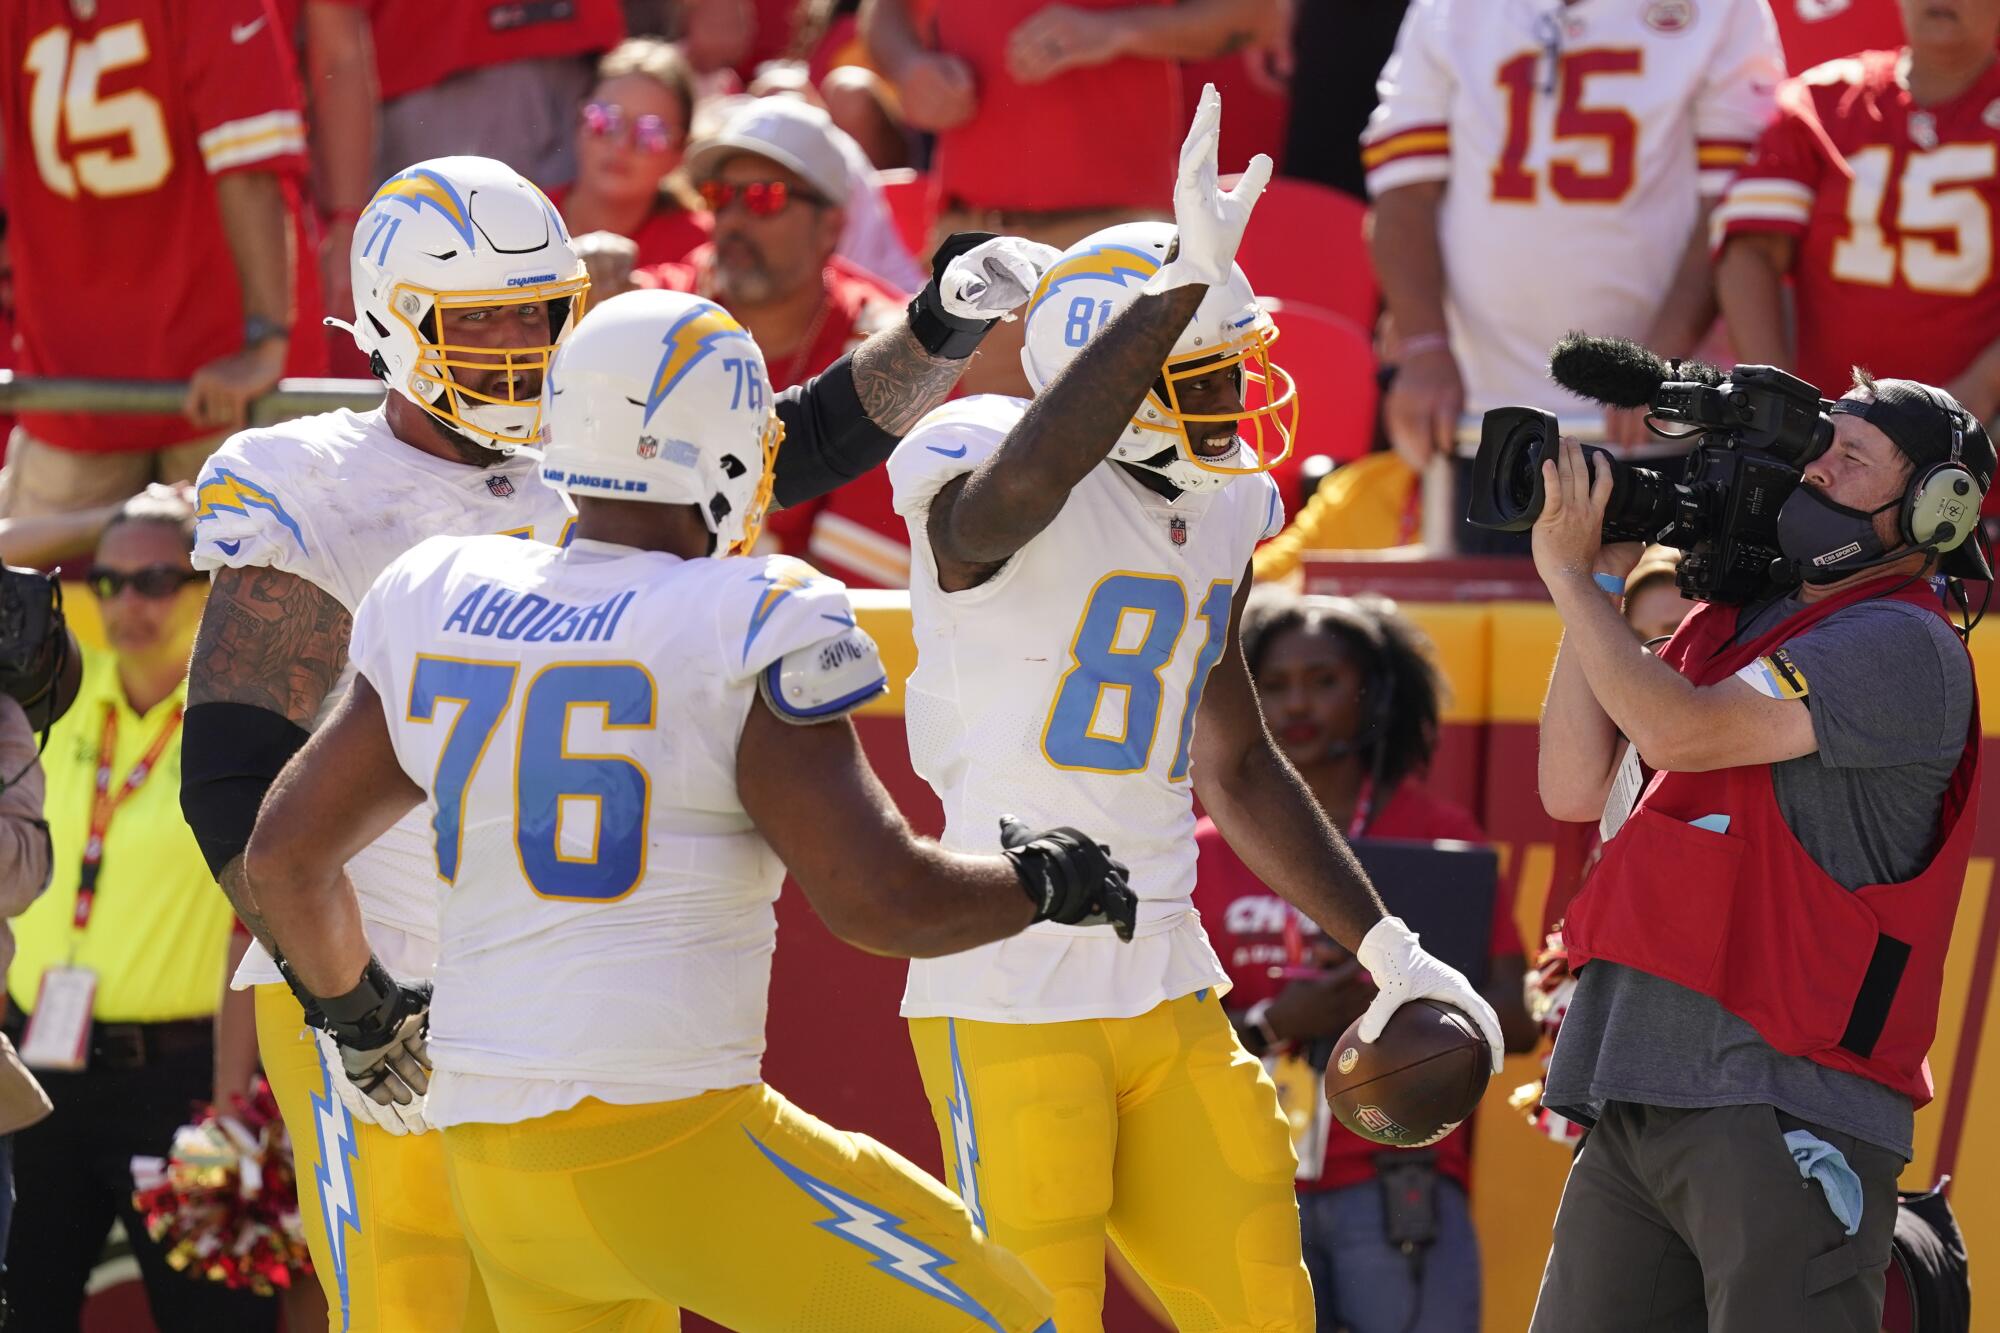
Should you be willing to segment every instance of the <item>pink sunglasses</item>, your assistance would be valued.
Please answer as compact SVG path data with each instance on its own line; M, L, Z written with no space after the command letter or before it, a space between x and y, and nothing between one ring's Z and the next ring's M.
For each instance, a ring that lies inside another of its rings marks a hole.
M662 152L673 146L678 137L660 116L649 114L630 119L622 106L614 103L590 102L583 107L582 114L584 125L594 137L603 138L625 136L629 131L639 150L650 152Z

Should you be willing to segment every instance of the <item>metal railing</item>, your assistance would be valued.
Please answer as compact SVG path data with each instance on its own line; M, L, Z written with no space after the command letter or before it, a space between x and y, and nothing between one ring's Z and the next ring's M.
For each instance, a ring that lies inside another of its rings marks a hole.
M184 382L82 378L31 378L0 370L0 413L83 411L118 415L180 412L187 388ZM385 386L378 380L319 378L286 378L274 390L253 401L248 412L250 425L266 425L310 414L346 408L365 410L381 403Z

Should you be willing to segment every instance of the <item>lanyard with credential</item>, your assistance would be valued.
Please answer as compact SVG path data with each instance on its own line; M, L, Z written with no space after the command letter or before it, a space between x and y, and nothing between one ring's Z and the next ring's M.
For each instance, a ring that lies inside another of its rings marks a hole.
M146 782L182 722L183 706L175 704L160 732L114 793L111 780L117 734L117 706L107 703L87 837L82 854L73 925L80 934L89 923L103 859L105 839L116 811Z

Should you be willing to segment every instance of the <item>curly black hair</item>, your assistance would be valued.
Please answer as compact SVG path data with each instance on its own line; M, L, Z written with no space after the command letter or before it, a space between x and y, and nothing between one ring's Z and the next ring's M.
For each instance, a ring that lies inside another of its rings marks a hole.
M1246 664L1254 680L1270 646L1284 633L1295 631L1329 635L1353 657L1366 679L1362 705L1370 716L1357 738L1358 750L1383 791L1391 789L1405 777L1426 772L1435 750L1441 710L1448 696L1448 686L1433 659L1430 639L1387 598L1369 593L1354 597L1303 595L1266 584L1253 591L1243 613L1240 634Z

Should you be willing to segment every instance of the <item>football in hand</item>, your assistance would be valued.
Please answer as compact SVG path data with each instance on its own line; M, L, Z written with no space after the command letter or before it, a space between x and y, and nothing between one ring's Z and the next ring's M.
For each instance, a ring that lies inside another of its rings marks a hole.
M1395 1009L1376 1042L1364 1043L1356 1036L1359 1020L1347 1028L1338 1041L1326 1074L1326 1096L1335 1119L1358 1136L1389 1147L1418 1148L1440 1140L1474 1111L1491 1078L1490 1049L1473 1020L1458 1008L1434 1000L1418 998Z

